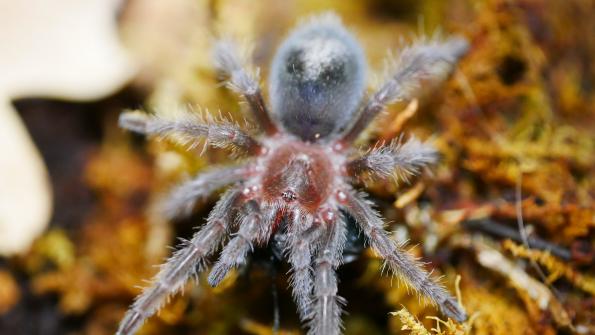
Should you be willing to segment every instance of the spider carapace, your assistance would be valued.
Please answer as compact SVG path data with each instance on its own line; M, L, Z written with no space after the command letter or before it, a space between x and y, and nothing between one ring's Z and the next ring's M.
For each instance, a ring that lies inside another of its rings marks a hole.
M341 312L345 302L338 294L337 269L344 260L344 250L349 238L347 221L352 220L372 249L385 260L387 268L399 275L420 294L434 302L444 314L459 321L466 320L466 313L454 298L423 269L384 228L384 222L361 191L357 192L351 184L363 176L382 178L415 174L438 158L432 146L413 137L377 144L372 149L360 152L351 145L378 114L391 102L412 100L427 84L439 81L449 74L468 47L465 40L457 37L445 39L421 39L403 48L387 69L385 81L365 99L366 64L362 48L336 15L328 13L306 20L296 28L280 46L273 60L268 81L270 109L262 96L257 71L251 72L232 40L221 40L215 44L214 59L217 69L228 77L227 85L247 102L260 132L251 135L225 118L187 111L172 118L138 112L126 112L121 115L120 126L150 136L169 137L184 141L192 148L201 139L211 146L231 148L244 154L237 164L208 170L174 188L162 203L162 215L169 219L189 214L196 201L222 188L228 187L201 227L190 240L184 242L162 267L152 283L136 300L120 324L118 335L131 335L162 306L168 296L178 291L190 276L207 269L207 262L213 258L220 246L224 245L208 276L210 285L217 286L232 269L245 263L254 247L265 247L274 241L291 267L290 283L300 318L307 326L309 334L334 335L341 333Z

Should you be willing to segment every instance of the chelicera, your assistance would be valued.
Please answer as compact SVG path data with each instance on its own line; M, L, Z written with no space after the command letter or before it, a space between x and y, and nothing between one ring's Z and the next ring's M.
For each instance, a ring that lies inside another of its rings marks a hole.
M443 79L467 50L467 42L461 38L420 40L401 50L382 85L365 100L365 59L361 47L334 14L326 14L311 18L298 26L280 46L273 60L269 80L270 110L262 96L257 72L251 72L232 40L220 40L214 47L214 59L218 70L228 76L227 86L245 99L261 132L252 136L231 121L198 113L187 112L170 119L139 112L126 112L121 115L120 125L133 131L152 136L182 138L192 146L202 139L210 146L231 148L247 157L236 165L211 169L174 188L162 204L162 214L170 219L189 214L196 201L221 188L228 187L203 225L190 240L184 242L162 267L152 283L136 300L121 323L118 331L120 335L132 334L161 307L168 296L178 291L190 276L207 269L207 262L224 243L223 248L208 277L210 285L217 286L232 269L244 263L254 247L263 247L275 240L280 242L283 253L292 270L290 283L300 317L307 325L309 334L332 335L341 333L341 312L344 301L338 294L336 270L343 261L343 252L347 239L347 216L356 222L367 243L386 263L387 268L399 275L420 294L434 302L446 316L462 322L467 317L463 309L452 296L427 273L384 229L383 221L363 192L357 192L351 184L363 175L386 178L392 175L414 174L438 159L434 147L413 137L377 146L362 154L352 147L353 142L380 112L391 102L413 99L425 85Z

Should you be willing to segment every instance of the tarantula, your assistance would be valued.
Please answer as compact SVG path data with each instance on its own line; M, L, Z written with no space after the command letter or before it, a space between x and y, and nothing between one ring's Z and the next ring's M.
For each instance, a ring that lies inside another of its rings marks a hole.
M438 159L434 147L413 137L406 141L397 140L386 145L380 144L364 153L359 153L351 147L357 137L389 103L413 98L423 86L444 78L467 50L467 42L462 38L420 40L403 49L382 85L362 103L365 86L365 58L361 47L334 14L326 14L311 18L297 27L282 44L273 59L269 80L270 112L265 103L259 85L258 71L250 72L247 63L231 40L221 40L215 44L214 58L217 69L228 77L227 86L244 98L263 133L254 137L227 120L189 112L171 119L139 112L123 112L119 121L122 127L142 134L182 139L193 145L200 139L215 147L230 147L251 157L239 165L211 169L176 187L163 203L163 214L169 218L189 214L197 200L231 184L208 216L206 224L181 246L161 268L154 281L135 301L121 323L117 335L133 334L145 320L157 311L169 295L178 291L190 276L206 269L207 259L230 237L208 277L209 285L217 286L232 269L244 263L254 246L264 246L281 235L283 252L291 268L291 287L301 320L308 323L309 334L332 335L341 333L341 309L345 302L338 294L336 270L342 262L348 216L355 221L369 244L393 272L403 277L410 286L439 306L444 314L459 321L467 319L465 311L445 289L430 278L429 274L384 229L383 221L363 192L356 191L350 184L365 174L385 178L395 174L413 174Z

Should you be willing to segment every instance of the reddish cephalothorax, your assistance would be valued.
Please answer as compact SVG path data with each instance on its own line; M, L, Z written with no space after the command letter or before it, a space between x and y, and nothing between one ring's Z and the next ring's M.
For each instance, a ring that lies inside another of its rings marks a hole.
M314 212L326 201L333 189L335 177L339 172L332 160L333 154L318 145L305 143L298 141L289 141L280 145L263 158L266 173L261 180L264 200L273 201L281 194L283 199L289 203L295 202L308 212Z
M248 71L234 44L229 40L220 41L215 45L214 57L217 68L229 77L228 86L246 100L262 133L255 136L248 134L237 125L222 118L216 119L206 114L186 112L169 119L140 112L122 113L119 123L122 127L145 134L180 139L193 147L201 140L212 146L231 148L250 157L237 165L211 169L174 188L162 205L162 215L170 219L189 214L198 200L223 187L230 186L208 216L207 221L191 240L185 241L163 266L153 282L135 301L120 325L118 335L133 334L145 320L157 311L169 295L178 291L190 276L206 269L207 261L228 238L207 279L212 286L218 285L233 268L243 264L254 246L265 246L273 241L278 242L292 270L291 284L300 317L308 326L309 334L334 335L341 333L341 309L345 301L338 296L336 269L342 263L348 234L346 224L348 216L355 222L369 244L386 262L387 267L404 278L411 287L438 305L444 314L459 321L466 320L466 314L457 301L422 268L383 228L383 221L362 193L354 190L351 183L365 175L380 178L418 173L424 167L436 161L436 153L432 146L411 137L408 141L397 140L361 153L352 147L353 142L387 104L414 97L422 86L445 77L468 48L466 41L460 38L421 40L403 49L390 68L385 82L362 103L365 87L365 60L361 47L336 16L325 14L311 19L295 29L279 48L273 61L269 78L270 112L263 99L256 75Z

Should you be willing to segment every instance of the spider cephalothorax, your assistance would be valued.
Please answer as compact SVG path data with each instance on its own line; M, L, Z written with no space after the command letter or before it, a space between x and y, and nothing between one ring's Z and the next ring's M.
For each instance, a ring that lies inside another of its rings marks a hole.
M342 261L347 232L345 216L350 216L357 224L367 242L386 262L388 268L401 276L417 291L437 304L443 313L459 321L466 320L466 313L444 288L432 280L422 267L395 242L383 228L383 221L362 192L355 191L349 183L364 174L385 178L393 174L415 173L436 160L436 152L431 146L414 138L378 146L362 154L351 148L352 143L386 105L395 101L411 99L423 85L447 76L468 46L461 38L419 41L402 50L386 80L363 104L365 61L360 46L335 15L326 14L302 23L284 42L274 58L269 80L272 111L269 113L262 97L257 77L247 70L233 43L226 41L217 42L214 54L217 68L229 77L228 86L247 101L263 134L253 137L228 121L188 112L173 119L166 119L138 112L123 113L120 119L121 126L147 135L174 136L194 143L201 138L211 145L241 150L251 158L238 165L207 171L175 188L163 204L163 214L169 218L188 214L197 200L221 188L229 186L208 217L205 225L176 251L157 275L153 284L139 296L121 323L118 334L132 334L149 317L157 311L169 295L178 291L190 276L206 268L206 262L224 241L230 238L210 272L208 282L216 286L232 269L244 263L253 246L263 246L282 233L283 252L292 269L291 285L301 320L308 322L309 334L332 335L340 333L342 300L337 294L336 270Z

